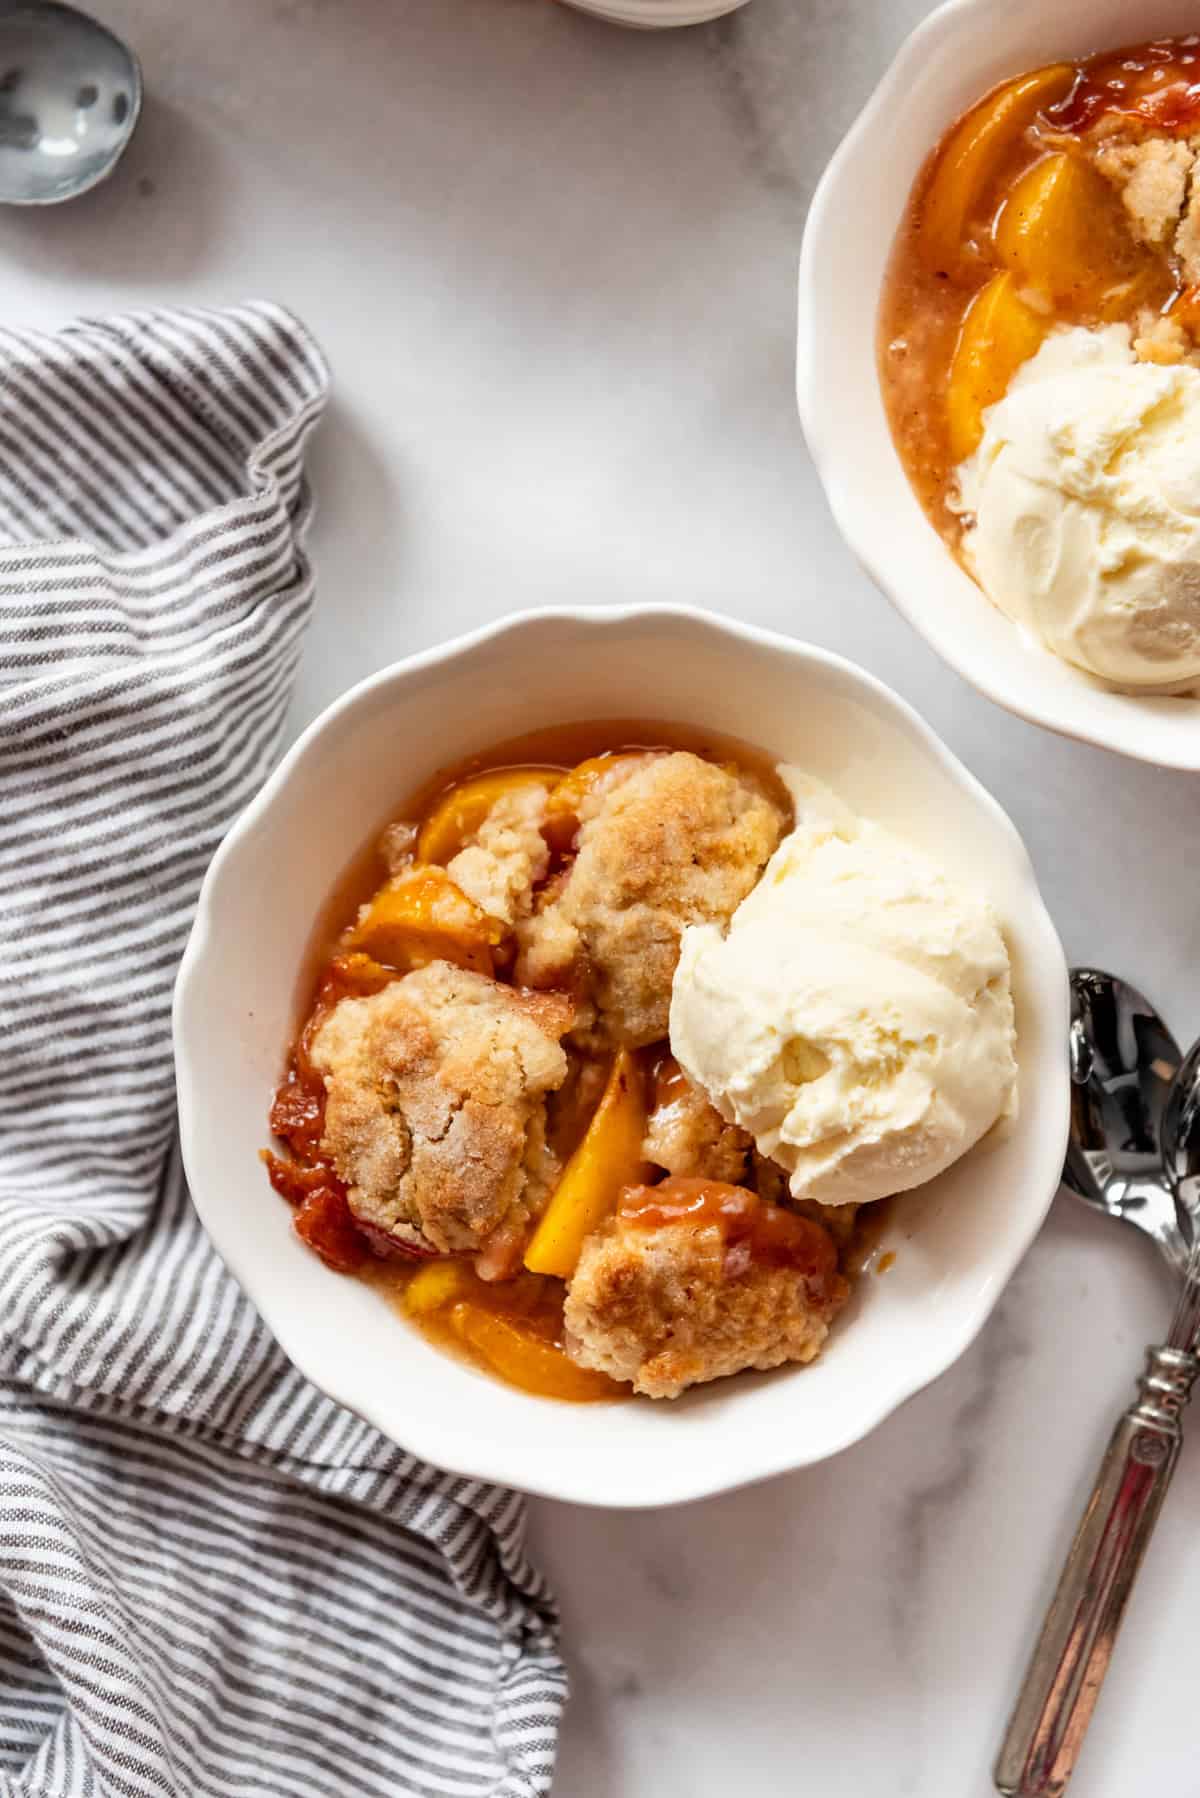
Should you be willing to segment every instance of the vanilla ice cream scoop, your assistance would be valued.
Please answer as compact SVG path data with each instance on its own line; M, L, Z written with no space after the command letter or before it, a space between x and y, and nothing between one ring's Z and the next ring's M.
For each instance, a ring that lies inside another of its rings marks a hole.
M1014 378L1005 397L985 412L983 441L957 473L965 518L964 558L986 592L999 607L1061 657L1118 688L1170 692L1200 684L1200 371L1189 365L1162 366L1136 360L1126 325L1096 330L1073 328L1052 333Z
M872 1201L923 1183L948 1167L1014 1105L1016 1071L1009 959L1000 930L985 901L951 883L935 864L876 824L858 818L818 785L782 769L794 791L798 822L724 932L710 924L686 930L672 994L669 1043L680 1064L726 1119L748 1130L760 1151L789 1170L792 1195L832 1205Z

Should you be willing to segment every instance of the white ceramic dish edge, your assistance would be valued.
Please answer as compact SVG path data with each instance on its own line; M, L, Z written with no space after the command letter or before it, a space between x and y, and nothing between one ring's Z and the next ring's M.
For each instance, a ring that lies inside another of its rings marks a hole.
M373 674L340 698L301 735L222 843L209 869L176 986L174 1013L182 1151L196 1206L225 1260L296 1365L329 1395L401 1440L345 1372L314 1365L305 1329L280 1313L268 1264L242 1254L241 1233L230 1231L199 1173L203 1166L196 1033L189 1019L213 951L213 917L227 890L237 892L240 862L282 790L301 774L337 721L389 683L484 653L500 639L558 623L591 632L622 624L669 625L742 639L760 652L794 656L828 670L831 678L855 685L887 712L998 830L1023 891L1046 973L1045 1015L1051 1037L1066 1042L1068 1004L1065 960L1019 836L1002 810L908 705L873 677L837 656L694 608L634 608L554 609L517 615ZM756 1441L754 1453L736 1464L707 1464L702 1475L669 1464L648 1474L644 1466L612 1468L602 1490L565 1461L552 1477L522 1461L520 1443L509 1444L502 1434L466 1446L462 1428L438 1414L426 1418L401 1445L455 1474L494 1481L569 1501L627 1508L691 1501L829 1457L860 1439L957 1360L977 1334L1044 1218L1055 1191L1068 1124L1066 1052L1039 1067L1050 1115L1061 1114L1061 1131L1051 1130L1042 1159L1045 1192L1031 1205L1024 1227L1007 1240L989 1268L986 1286L954 1332L930 1341L927 1354L880 1379L872 1401L841 1429L827 1428L816 1445L797 1443L779 1430ZM389 1317L392 1330L406 1328Z
M574 9L592 15L608 23L649 31L677 28L711 22L746 5L749 0L563 0Z
M953 118L995 83L1028 67L1112 45L1195 28L1195 9L1183 0L1158 0L1130 26L1124 0L1062 0L1051 9L1026 0L998 9L987 0L948 0L912 31L831 159L814 195L803 236L799 271L797 397L804 432L836 522L851 551L883 593L954 670L995 703L1033 724L1160 766L1200 772L1200 700L1151 698L1110 692L1020 635L957 565L920 509L892 443L876 370L876 321L880 289L890 247L919 166Z

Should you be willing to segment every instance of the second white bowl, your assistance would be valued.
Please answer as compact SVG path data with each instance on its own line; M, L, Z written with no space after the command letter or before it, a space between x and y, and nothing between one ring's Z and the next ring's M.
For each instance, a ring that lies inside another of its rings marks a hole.
M1021 636L958 565L920 508L895 449L884 409L877 368L877 314L888 257L914 181L924 160L956 117L999 81L1039 65L1196 28L1195 0L1153 0L1133 17L1127 0L1021 0L999 7L991 0L949 0L911 35L833 158L815 194L804 235L800 266L797 377L799 407L806 437L837 523L851 548L880 588L951 666L991 699L1029 721L1139 759L1181 769L1200 770L1200 699L1140 697L1114 693Z

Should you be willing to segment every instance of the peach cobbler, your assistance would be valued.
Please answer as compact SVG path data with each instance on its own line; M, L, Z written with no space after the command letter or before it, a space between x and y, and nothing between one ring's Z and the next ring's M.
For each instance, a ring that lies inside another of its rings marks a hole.
M992 600L1033 639L1112 688L1167 693L1193 692L1200 681L1200 120L1200 36L1149 43L1022 73L983 97L947 133L918 177L894 249L880 309L880 360L883 390L895 441L917 495L937 529Z
M990 1127L1012 1088L1012 1011L1004 943L985 909L955 898L941 929L947 960L914 967L902 906L888 944L863 942L867 981L844 975L855 1009L842 1017L820 991L850 925L835 918L819 941L803 907L819 913L825 888L862 892L869 936L876 877L909 882L913 920L950 902L928 864L848 813L839 813L751 751L672 729L593 726L540 734L430 789L383 831L375 858L323 938L314 995L270 1115L288 1154L265 1153L272 1185L295 1206L295 1230L333 1269L371 1277L434 1339L524 1389L556 1397L675 1396L692 1383L817 1356L863 1256L858 1206L934 1173ZM782 928L789 945L767 951L779 994L723 989L722 956ZM922 1027L876 1040L899 1005L920 1015ZM851 1120L857 1069L873 1095ZM971 1098L946 1069L972 1069ZM732 1073L722 1062L725 1042L745 1058ZM792 1022L782 1038L775 1014L786 1003ZM722 1016L720 1042L705 1031L708 1016ZM758 1047L779 1039L779 1067Z

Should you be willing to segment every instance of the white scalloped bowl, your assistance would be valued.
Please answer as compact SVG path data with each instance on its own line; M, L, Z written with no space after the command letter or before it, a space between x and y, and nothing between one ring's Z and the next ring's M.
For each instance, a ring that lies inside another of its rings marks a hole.
M838 527L873 580L949 665L996 703L1036 724L1135 758L1174 768L1200 770L1200 698L1144 698L1109 691L1021 634L989 601L953 558L919 506L892 442L881 395L876 358L877 311L889 252L919 167L951 122L989 89L1008 76L1057 60L1197 27L1195 0L1152 0L1132 14L1126 0L1009 0L949 0L912 33L828 166L812 202L800 254L797 380L799 408L806 437Z
M1066 966L1027 857L1010 821L909 707L866 673L825 652L693 610L634 609L529 613L386 669L352 689L308 729L225 839L207 874L176 991L175 1034L183 1154L196 1205L218 1249L292 1359L313 1382L406 1448L448 1469L576 1502L646 1507L696 1498L822 1459L856 1441L957 1359L976 1334L1042 1221L1060 1178L1068 1116ZM718 1382L667 1405L642 1401L575 1407L526 1396L435 1350L364 1283L329 1272L292 1233L287 1207L270 1190L257 1155L267 1138L266 1114L293 1023L297 978L312 925L340 870L407 794L444 765L541 725L617 716L685 722L743 738L828 780L853 806L902 832L990 895L1004 923L1014 962L1021 1081L1019 1123L898 1206L890 1240L898 1258L886 1276L866 1278L816 1366Z

